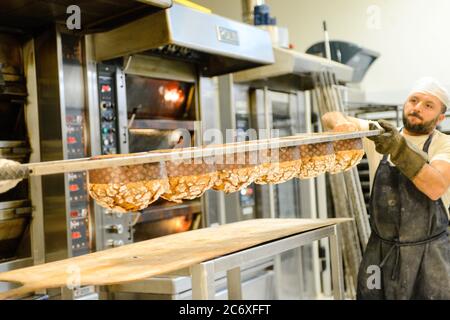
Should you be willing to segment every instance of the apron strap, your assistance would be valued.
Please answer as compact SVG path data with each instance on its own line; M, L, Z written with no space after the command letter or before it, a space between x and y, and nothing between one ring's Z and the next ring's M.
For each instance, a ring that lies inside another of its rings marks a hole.
M429 136L426 141L423 147L423 151L426 153L428 153L429 146L431 145L432 139L433 136L435 131L433 131Z
M425 245L439 239L445 235L447 237L449 232L446 230L438 234L422 240L410 242L400 242L397 238L393 240L384 239L378 234L376 230L372 228L373 233L378 239L387 244L391 244L391 248L390 248L380 264L380 269L384 266L388 259L395 250L396 252L395 261L391 276L391 279L394 280L397 278L400 268L400 247Z

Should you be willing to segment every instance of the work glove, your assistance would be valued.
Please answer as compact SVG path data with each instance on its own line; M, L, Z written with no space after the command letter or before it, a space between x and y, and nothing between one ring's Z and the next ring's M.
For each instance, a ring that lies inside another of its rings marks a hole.
M383 120L378 120L378 124L385 130L382 134L375 136L367 137L375 143L375 147L377 152L384 155L390 155L390 160L404 175L410 179L414 178L428 161L428 155L413 144L407 141L399 132L396 127L387 121ZM369 130L380 129L374 123L369 123Z
M0 181L0 193L3 193L15 187L22 179L15 179L13 180L4 180ZM6 159L0 158L0 168L1 168L9 166L13 166L20 165L20 163L18 162Z

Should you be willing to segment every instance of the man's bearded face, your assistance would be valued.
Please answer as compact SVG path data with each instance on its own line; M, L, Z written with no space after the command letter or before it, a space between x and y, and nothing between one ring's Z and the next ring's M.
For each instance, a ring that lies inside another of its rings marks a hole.
M403 125L409 132L422 135L431 133L444 118L443 112L444 110L441 102L435 97L430 95L419 93L415 93L409 97L404 106L403 115Z
M403 124L406 129L411 132L418 134L428 134L432 132L436 127L439 120L439 115L437 115L434 119L427 121L423 121L423 119L419 114L414 111L409 112L407 116L406 114L406 110L404 110L403 115ZM420 120L422 121L420 122L415 122L414 123L412 119L409 118L416 118Z

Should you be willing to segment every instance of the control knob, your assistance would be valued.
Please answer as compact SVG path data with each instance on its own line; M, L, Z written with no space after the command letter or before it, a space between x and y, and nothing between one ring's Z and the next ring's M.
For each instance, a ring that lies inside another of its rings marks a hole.
M119 224L115 224L117 225L111 225L106 228L106 231L110 233L121 234L122 234L124 230L123 225Z
M110 247L119 247L124 245L124 241L122 240L116 240L110 239L107 241L107 245Z

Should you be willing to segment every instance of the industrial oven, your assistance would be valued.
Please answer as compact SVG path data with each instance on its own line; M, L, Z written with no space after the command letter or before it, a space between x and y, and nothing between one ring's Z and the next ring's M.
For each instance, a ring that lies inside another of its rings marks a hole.
M100 113L99 118L100 145L102 154L143 152L153 150L199 145L201 142L196 134L196 125L200 125L199 98L200 93L195 67L182 62L167 60L162 57L134 55L125 60L125 68L114 63L102 63L97 65ZM111 224L116 226L114 230L96 229L100 240L103 232L105 240L97 245L107 247L143 240L200 227L203 208L202 200L185 201L181 204L160 199L150 207L134 214L122 215L117 219L97 224L99 225ZM133 232L118 239L119 235L125 233L124 216L133 217L132 221ZM204 115L215 106L208 104L211 109L202 113ZM116 85L116 79L123 82ZM110 237L114 234L116 239Z
M88 155L86 134L87 130L83 96L83 74L81 48L75 38L62 36L54 27L34 38L22 32L9 32L0 39L3 81L2 86L2 145L1 157L21 162L35 162L84 157ZM7 270L44 262L57 260L90 252L95 249L92 245L90 203L86 190L86 173L72 173L66 175L24 179L14 189L0 195L2 202L3 231L2 270ZM62 293L65 298L78 294L74 292L69 294ZM62 295L56 292L52 295Z
M36 71L38 130L40 138L40 151L41 161L83 158L91 155L89 133L89 117L87 105L87 90L85 84L85 73L84 69L85 61L83 36L77 36L65 33L64 27L54 26L35 36L34 41ZM41 181L43 216L43 231L45 246L44 258L46 262L82 255L96 250L93 228L95 221L92 205L87 192L87 172L80 171L61 175L42 176ZM75 281L62 291L56 290L47 292L51 298L75 299L85 297L96 298L95 287L76 288L77 271L75 266L73 270L68 270L68 277Z

